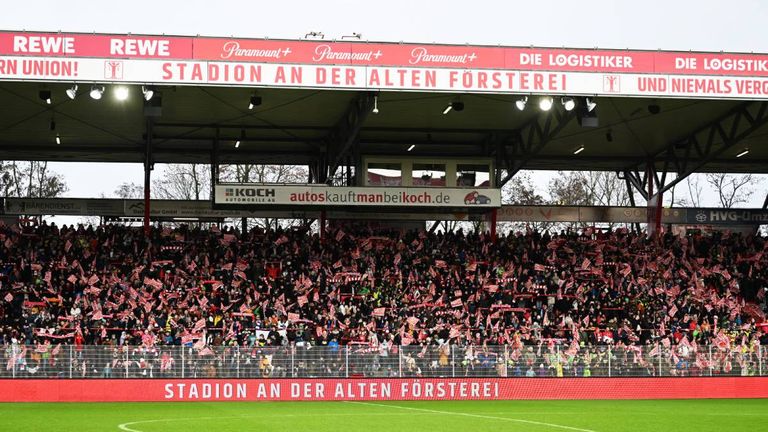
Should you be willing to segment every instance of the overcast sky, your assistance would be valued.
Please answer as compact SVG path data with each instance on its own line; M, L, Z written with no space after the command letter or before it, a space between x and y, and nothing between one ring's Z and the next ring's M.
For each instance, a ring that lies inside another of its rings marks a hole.
M584 47L718 51L768 52L768 40L765 23L768 18L768 2L755 0L723 1L706 0L582 1L551 0L547 1L457 0L422 1L410 0L365 1L359 0L281 1L137 0L123 2L71 0L34 0L15 4L5 8L0 16L0 29L13 30L196 35L285 38L300 38L310 31L321 31L331 40L357 31L367 40L390 41ZM57 171L64 173L70 187L69 196L93 197L103 193L110 194L123 181L142 182L141 166L126 164L89 164L85 170L82 164L54 164ZM765 194L760 194L753 205L760 205Z

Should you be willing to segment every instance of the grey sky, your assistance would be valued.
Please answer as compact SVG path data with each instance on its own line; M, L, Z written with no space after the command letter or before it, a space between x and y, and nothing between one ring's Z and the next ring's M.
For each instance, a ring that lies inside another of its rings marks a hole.
M768 13L768 2L756 0L725 1L703 0L695 1L645 0L641 2L612 0L580 1L445 0L436 1L392 0L374 2L357 0L279 1L135 0L128 2L69 0L36 0L5 8L0 17L0 29L45 31L165 34L284 38L299 38L310 31L321 31L329 40L358 31L369 40L486 44L651 49L668 49L714 51L768 52L765 24ZM137 164L99 164L55 164L55 169L65 174L70 187L69 196L98 196L101 192L109 194L123 181L142 182L141 166ZM754 197L754 205L762 204L762 198Z

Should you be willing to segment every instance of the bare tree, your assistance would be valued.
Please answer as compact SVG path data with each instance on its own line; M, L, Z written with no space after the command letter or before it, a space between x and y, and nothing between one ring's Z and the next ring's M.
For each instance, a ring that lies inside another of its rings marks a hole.
M529 172L522 172L518 174L502 188L502 201L504 204L517 205L542 205L546 204L544 197L538 192Z
M162 199L203 200L210 198L211 185L210 184L210 165L204 164L168 164L164 169L161 176L153 182L152 187L153 191L152 196Z
M754 194L755 190L754 186L760 185L760 179L751 174L746 174L740 175L721 173L708 173L706 176L706 181L714 190L718 195L720 205L725 208L730 208L748 202L750 197Z
M689 195L691 200L691 204L695 207L701 207L703 187L701 184L701 176L697 174L690 174L686 179Z
M27 197L48 198L57 197L68 191L68 187L62 175L54 172L49 169L47 161L32 161L28 162L16 161L0 163L0 182L2 182L2 189L5 197Z
M551 202L558 205L614 206L627 206L631 204L629 193L624 182L617 177L615 173L603 171L571 172L564 172L560 171L558 177L552 179L548 186Z
M547 203L544 197L538 192L534 183L530 172L520 172L505 185L502 189L502 203L510 205L546 205ZM502 222L498 224L500 231L513 231L517 230L521 231L527 228L543 231L551 227L552 223L540 222L529 223L519 222Z
M144 196L144 190L143 186L132 182L124 182L117 187L113 194L119 198L126 199L142 199Z

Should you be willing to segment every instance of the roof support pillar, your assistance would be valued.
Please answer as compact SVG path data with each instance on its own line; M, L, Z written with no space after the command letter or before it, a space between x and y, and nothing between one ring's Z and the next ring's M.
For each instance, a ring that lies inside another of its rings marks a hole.
M154 168L154 164L152 161L152 141L153 117L149 116L146 119L146 130L144 164L144 222L143 226L145 236L149 237L150 233L150 196L151 172Z
M213 198L215 195L215 186L219 180L219 156L220 134L220 129L216 127L214 139L212 145L210 158L211 180L211 197Z

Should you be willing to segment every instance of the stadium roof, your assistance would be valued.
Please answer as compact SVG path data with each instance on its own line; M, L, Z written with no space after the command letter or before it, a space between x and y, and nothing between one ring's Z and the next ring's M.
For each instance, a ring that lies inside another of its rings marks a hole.
M324 159L331 168L360 155L406 155L414 157L491 157L510 174L520 169L641 171L650 160L660 172L724 171L765 173L768 169L768 146L763 143L768 130L768 55L595 50L321 41L285 41L221 38L9 32L0 32L0 155L1 159L104 162L143 162L147 151L146 136L151 136L151 161L162 163L209 163L215 152L218 162L312 164ZM387 72L421 73L421 81L382 82ZM304 73L304 81L282 84L275 75L290 68ZM556 97L553 109L543 114L536 104L543 94ZM492 74L501 73L500 91L492 90L477 78L484 73L492 84ZM237 84L236 74L222 75L239 67L251 72L251 82ZM87 95L92 83L107 86L104 98L95 101ZM128 85L131 93L126 101L115 100L113 89L118 84ZM141 85L153 85L158 94L148 104L142 99ZM575 96L577 109L567 112L559 102L562 96ZM516 109L514 103L526 94L530 99L524 112ZM459 100L465 109L442 113L449 104ZM597 110L587 113L585 96L597 101ZM523 86L525 79L544 81L539 89ZM73 101L64 92L75 84L80 85ZM358 82L344 84L344 73L357 74ZM248 102L256 94L262 103L248 110ZM329 83L334 71L341 73L340 84ZM436 79L431 88L422 81L429 73ZM461 85L462 74L469 74L473 83ZM41 92L51 92L51 105L44 101ZM189 74L196 67L203 71L199 77ZM329 75L321 83L314 73Z
M153 159L162 163L208 163L218 129L221 162L305 164L321 156L329 135L363 93L354 91L287 89L258 89L263 104L251 110L246 109L252 90L245 88L185 86L162 86L162 115L153 120ZM118 102L108 93L101 101L92 100L83 88L74 101L63 96L69 84L55 83L3 82L0 86L0 159L105 162L142 162L145 150L146 118L143 113L144 100L135 86L128 101ZM615 98L596 98L599 127L583 127L573 118L526 163L525 169L580 170L621 170L655 157L661 167L669 147L736 109L759 103L727 100ZM496 137L508 147L507 154L511 156L516 134L537 118L543 126L545 117L532 100L522 113L515 108L516 95L460 95L465 110L441 114L453 95L439 93L384 92L378 95L379 114L367 115L359 130L359 154L476 157L482 155L495 156L497 148L489 143ZM762 126L702 167L709 171L762 172L768 171L768 147L765 143L768 127ZM39 97L39 90L48 88L55 97L49 107ZM233 145L244 129L246 138L237 150ZM749 157L735 158L745 147L750 149ZM658 115L648 112L651 105L659 106ZM583 145L586 149L576 156L574 150ZM411 144L417 145L411 153L405 152ZM60 146L54 141L57 134L62 138ZM557 104L553 109L566 114Z

